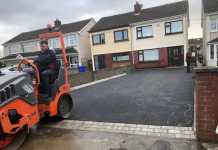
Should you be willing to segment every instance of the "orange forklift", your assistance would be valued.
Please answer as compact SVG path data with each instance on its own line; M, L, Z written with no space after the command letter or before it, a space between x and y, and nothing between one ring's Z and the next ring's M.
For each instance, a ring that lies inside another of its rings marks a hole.
M50 117L58 116L64 119L69 118L72 112L73 108L73 101L70 95L70 85L68 79L68 64L64 42L64 34L58 31L51 32L47 31L49 32L39 35L39 39L59 38L61 46L62 54L62 58L63 64L61 67L60 62L56 62L59 64L57 77L50 82L51 86L52 98L49 100L44 100L39 97L40 93L39 92L40 78L39 71L37 67L32 60L24 59L21 60L17 68L17 71L13 72L0 73L0 149L16 149L23 143L31 128L38 123L43 118L47 116ZM24 66L29 66L33 71L33 75L23 71Z

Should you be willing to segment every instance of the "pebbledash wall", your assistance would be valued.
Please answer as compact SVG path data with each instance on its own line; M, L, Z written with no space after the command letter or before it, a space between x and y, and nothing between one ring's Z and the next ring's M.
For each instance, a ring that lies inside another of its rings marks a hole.
M218 136L216 133L216 128L218 124L218 68L198 68L200 69L196 69L195 82L195 123L197 139L201 141L208 142L218 142Z

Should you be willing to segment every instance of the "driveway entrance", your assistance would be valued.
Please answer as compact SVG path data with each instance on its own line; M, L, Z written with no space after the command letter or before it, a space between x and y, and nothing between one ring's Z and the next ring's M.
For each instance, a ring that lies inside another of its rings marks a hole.
M187 74L184 67L179 69L153 69L135 72L123 77L115 79L88 87L73 91L72 93L75 103L75 110L72 119L76 120L121 123L154 125L165 126L182 126L191 127L193 124L193 117L194 103L193 92L194 82L192 78L193 74Z

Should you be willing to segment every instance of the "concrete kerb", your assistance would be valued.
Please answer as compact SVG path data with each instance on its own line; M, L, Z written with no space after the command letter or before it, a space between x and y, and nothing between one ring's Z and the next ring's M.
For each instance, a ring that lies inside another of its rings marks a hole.
M145 125L131 124L115 123L97 122L87 121L67 120L63 120L63 121L46 126L52 128L57 128L70 130L74 130L93 131L98 131L114 133L120 133L138 135L158 136L170 138L183 139L188 139L192 140L196 139L194 132L192 128L193 127L183 127L163 126L159 126Z
M114 76L99 80L84 84L74 87L71 88L71 91L77 90L83 88L94 85L99 83L106 82L106 81L114 79L125 76L126 74L127 76L127 73L123 73L123 74L116 75Z

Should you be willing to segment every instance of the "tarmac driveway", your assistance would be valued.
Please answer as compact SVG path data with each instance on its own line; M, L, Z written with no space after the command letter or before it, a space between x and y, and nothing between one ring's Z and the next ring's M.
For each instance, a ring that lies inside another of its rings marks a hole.
M75 102L75 108L72 119L76 120L120 123L143 124L149 125L184 126L189 127L193 124L194 96L193 97L194 82L192 78L193 74L189 74L185 72L185 68L169 69L152 69L134 72L123 77L104 82L88 87L87 87L71 92Z

